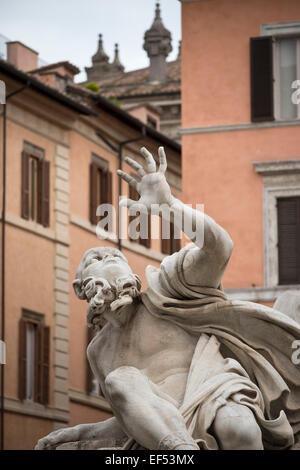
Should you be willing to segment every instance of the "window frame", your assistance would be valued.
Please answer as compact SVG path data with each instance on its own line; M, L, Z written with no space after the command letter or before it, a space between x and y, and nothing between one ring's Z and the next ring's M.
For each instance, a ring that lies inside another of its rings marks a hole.
M25 309L23 309L19 323L19 400L44 405L49 404L49 383L50 361L50 328L45 325L45 315ZM34 325L34 362L32 366L34 371L33 378L33 397L28 397L28 361L27 334L29 325Z
M92 225L96 225L102 219L96 215L97 207L104 203L113 203L113 188L112 173L109 169L109 162L103 158L99 156L92 152L90 166L90 179L89 183L90 187L89 189L90 193L90 203L89 220ZM101 179L104 179L105 175L106 183L107 190L104 198L103 193L101 187Z
M296 81L299 77L300 80L300 32L299 35L293 36L275 36L273 39L273 85L274 107L274 121L299 120L300 118L300 102L297 106L297 117L288 119L281 116L281 111L280 88L280 41L284 39L296 39L296 56L297 60L296 65L297 69L296 76L297 76ZM293 89L291 89L291 97L293 93Z
M295 22L285 22L261 24L260 29L260 36L262 37L271 36L273 41L273 104L274 121L286 121L288 120L295 121L300 119L300 103L298 104L297 117L289 119L281 118L280 113L280 65L279 42L283 39L297 39L297 50L296 54L297 60L297 79L300 79L300 20ZM291 88L291 96L293 92Z
M26 220L48 227L50 226L50 162L45 159L45 150L24 140L21 159L22 163L21 176L22 181L21 188L21 217ZM32 160L36 161L36 177L34 178L36 182L36 187L33 194L32 186L31 169L30 170ZM35 207L33 210L33 204Z
M300 196L300 159L295 160L283 160L263 162L253 162L254 170L263 177L263 235L264 257L264 287L275 287L279 286L279 271L278 248L278 233L277 210L277 199L281 198L296 197Z

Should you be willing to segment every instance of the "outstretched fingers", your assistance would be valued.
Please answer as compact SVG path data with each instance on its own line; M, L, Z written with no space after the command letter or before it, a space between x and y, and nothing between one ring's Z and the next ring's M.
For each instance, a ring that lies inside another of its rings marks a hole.
M165 148L161 146L158 150L159 162L160 163L159 168L159 172L165 173L167 168L167 162L166 155L164 149Z
M135 178L129 175L123 171L121 170L117 170L117 174L130 185L136 189L137 191L138 183Z
M147 164L147 168L149 173L155 173L156 171L156 164L154 159L151 153L144 147L142 147L140 151L146 160Z
M134 160L129 157L125 157L125 159L124 159L128 165L130 165L135 171L136 169L137 174L142 178L146 174L144 168L138 163Z

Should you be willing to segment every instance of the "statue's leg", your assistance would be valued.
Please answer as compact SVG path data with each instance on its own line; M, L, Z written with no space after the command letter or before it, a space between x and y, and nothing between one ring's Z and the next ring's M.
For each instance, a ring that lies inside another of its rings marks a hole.
M230 400L227 405L220 408L217 413L213 424L212 429L219 443L221 449L228 450L263 450L262 435L260 428L251 410L246 406L238 404Z
M155 388L148 378L137 369L133 367L123 366L110 373L107 377L105 383L105 390L113 411L118 420L126 433L144 447L151 450L160 449L188 449L192 450L199 449L197 445L188 432L183 419L177 408L167 400L155 393Z

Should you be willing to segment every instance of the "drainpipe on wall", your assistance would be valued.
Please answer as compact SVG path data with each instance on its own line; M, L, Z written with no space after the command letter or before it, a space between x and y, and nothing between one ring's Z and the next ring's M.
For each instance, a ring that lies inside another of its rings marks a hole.
M119 170L122 170L123 166L122 153L123 155L123 148L128 144L142 140L146 137L146 126L142 126L142 133L138 137L120 142L119 142L117 147L107 140L107 139L100 131L96 131L97 136L105 142L114 152L118 154L119 164ZM118 249L122 252L122 246L120 234L121 228L122 227L121 214L122 214L118 204ZM118 202L122 194L122 181L119 177L118 186Z
M8 100L13 96L20 93L29 87L30 83L28 82L25 86L7 95L5 102L3 105L3 153L2 166L3 164L2 173L2 203L1 226L2 230L1 243L1 311L1 340L5 343L5 228L6 206L6 135L7 125L6 104ZM1 435L0 444L0 449L4 451L4 366L6 365L1 363L1 387L0 396L1 394L0 403L0 431Z

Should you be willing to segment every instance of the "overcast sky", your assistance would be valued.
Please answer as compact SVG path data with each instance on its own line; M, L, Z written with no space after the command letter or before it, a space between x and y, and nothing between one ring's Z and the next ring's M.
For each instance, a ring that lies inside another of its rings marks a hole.
M47 63L68 60L78 66L84 72L77 76L76 81L85 79L84 66L91 66L91 57L96 51L99 32L103 34L105 52L112 58L114 49L114 43L118 41L120 49L120 58L127 71L148 66L149 62L146 53L143 49L143 40L144 32L151 26L154 16L156 0L30 0L0 0L0 33L11 40L19 40L38 52L40 57ZM160 0L162 15L165 26L171 31L173 49L172 53L168 56L168 60L176 59L178 49L178 42L181 37L180 1L176 0Z

